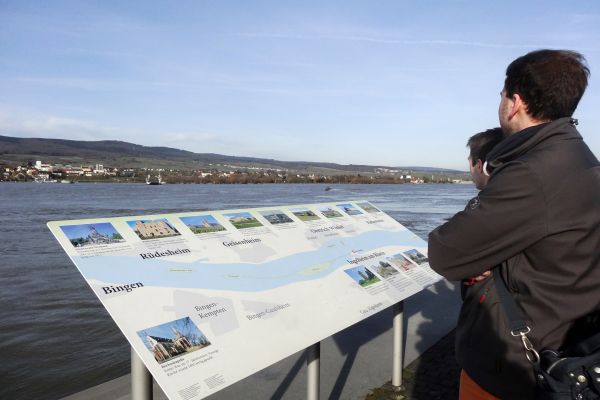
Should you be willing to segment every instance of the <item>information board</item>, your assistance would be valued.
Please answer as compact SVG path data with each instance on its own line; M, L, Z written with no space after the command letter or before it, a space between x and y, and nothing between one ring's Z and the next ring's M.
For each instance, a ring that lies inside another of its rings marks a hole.
M343 202L243 209L49 222L48 226L163 390L170 399L201 399L412 295L443 278L429 268L425 242L368 201Z

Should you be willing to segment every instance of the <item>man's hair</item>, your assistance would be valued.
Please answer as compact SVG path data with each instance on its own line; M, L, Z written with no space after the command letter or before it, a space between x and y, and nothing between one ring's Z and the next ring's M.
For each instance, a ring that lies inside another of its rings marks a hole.
M554 120L559 118L572 116L587 86L590 71L587 65L584 56L577 52L565 50L550 50L545 49L531 52L514 60L507 68L504 88L506 96L511 97L516 93L520 95L527 107L527 111L530 116L539 120Z
M497 127L476 134L470 137L466 145L470 148L471 165L477 164L477 160L481 160L485 162L487 155L492 149L497 144L504 139L502 128Z

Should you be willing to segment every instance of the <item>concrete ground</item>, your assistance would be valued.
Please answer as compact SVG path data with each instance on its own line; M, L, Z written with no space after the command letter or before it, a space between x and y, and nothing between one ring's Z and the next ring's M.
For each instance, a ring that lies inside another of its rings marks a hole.
M403 374L403 385L400 389L393 387L389 381L380 388L373 389L364 400L445 400L458 399L460 368L456 362L454 350L454 331L452 331L404 369Z
M405 342L404 363L407 367L404 374L404 390L399 398L385 384L391 379L392 363L392 318L391 309L385 310L326 339L321 342L320 399L375 400L408 398L433 400L457 398L455 394L447 398L447 393L456 393L451 382L458 382L457 367L450 362L453 358L452 335L448 335L455 325L460 305L459 287L443 281L404 301L404 334ZM257 400L269 399L302 400L306 399L306 363L305 352L301 351L210 396L207 400L229 400L234 399ZM67 397L62 400L98 400L102 399L131 400L130 376L127 375ZM154 400L162 400L167 398L155 383ZM421 393L429 393L427 397L419 397ZM442 357L443 364L439 363L438 357ZM439 342L438 346L426 351ZM442 387L435 382L443 382ZM389 397L371 397L385 395Z

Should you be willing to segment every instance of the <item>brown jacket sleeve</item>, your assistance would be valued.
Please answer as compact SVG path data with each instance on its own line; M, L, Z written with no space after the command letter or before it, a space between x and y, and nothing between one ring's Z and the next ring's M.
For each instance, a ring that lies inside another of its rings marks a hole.
M464 211L458 213L447 222L430 232L428 254L431 267L449 280L458 280L477 275L522 251L543 237L548 232L545 224L546 204L540 180L528 166L520 162L511 162L495 172L488 184L475 199L471 200Z

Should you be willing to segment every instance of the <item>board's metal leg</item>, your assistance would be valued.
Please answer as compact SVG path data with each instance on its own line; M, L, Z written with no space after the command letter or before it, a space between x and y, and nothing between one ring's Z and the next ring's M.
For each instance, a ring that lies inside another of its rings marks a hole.
M307 348L307 400L319 400L320 384L320 342L319 342Z
M136 353L132 347L131 350L131 386L132 400L152 400L153 396L153 380L152 376Z
M398 387L402 386L403 342L403 300L393 306L393 328L394 332L393 337L393 362L392 385Z

